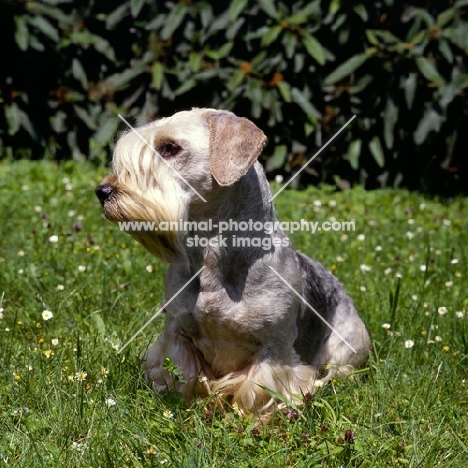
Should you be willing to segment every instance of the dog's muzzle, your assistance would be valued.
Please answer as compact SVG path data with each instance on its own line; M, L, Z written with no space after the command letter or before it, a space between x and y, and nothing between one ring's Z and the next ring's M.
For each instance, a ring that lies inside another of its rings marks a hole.
M113 187L111 185L105 184L97 187L95 191L96 195L98 198L101 204L104 205L105 201L111 196L114 191Z

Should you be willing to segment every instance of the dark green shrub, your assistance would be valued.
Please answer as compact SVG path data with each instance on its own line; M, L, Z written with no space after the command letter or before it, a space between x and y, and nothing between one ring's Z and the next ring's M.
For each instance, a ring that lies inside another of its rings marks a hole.
M468 85L468 0L446 2L411 0L405 3L388 0L377 2L328 0L303 1L239 0L218 3L199 0L164 2L144 0L93 2L57 0L28 1L0 3L0 32L5 56L0 79L0 136L3 156L66 159L102 159L118 128L125 128L117 114L143 121L192 106L223 107L254 119L270 137L264 162L268 173L288 176L298 170L354 113L358 118L300 175L300 184L323 181L344 186L360 182L368 188L399 185L449 193L468 189L467 178L468 108L465 92Z

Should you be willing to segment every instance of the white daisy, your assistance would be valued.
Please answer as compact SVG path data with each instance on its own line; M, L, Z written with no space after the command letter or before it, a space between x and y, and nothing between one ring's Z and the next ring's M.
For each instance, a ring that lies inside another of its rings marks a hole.
M81 371L80 371L75 374L75 376L76 380L81 381L85 381L87 376L87 372Z
M47 321L53 318L53 313L49 310L45 310L42 312L42 316L43 320Z

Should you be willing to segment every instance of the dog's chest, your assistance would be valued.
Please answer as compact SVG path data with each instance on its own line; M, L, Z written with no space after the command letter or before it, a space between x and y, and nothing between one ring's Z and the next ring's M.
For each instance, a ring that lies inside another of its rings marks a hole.
M245 303L241 306L232 302L226 294L218 293L207 292L198 294L191 306L185 302L184 306L175 308L173 312L180 327L191 339L194 344L202 353L206 361L211 367L214 373L223 373L236 370L246 364L262 345L262 340L257 327L256 321L252 319L252 311Z
M198 328L200 333L205 335L222 336L226 334L240 333L244 335L252 333L254 325L252 318L252 311L246 303L236 304L231 300L226 292L200 292L197 296L190 313Z

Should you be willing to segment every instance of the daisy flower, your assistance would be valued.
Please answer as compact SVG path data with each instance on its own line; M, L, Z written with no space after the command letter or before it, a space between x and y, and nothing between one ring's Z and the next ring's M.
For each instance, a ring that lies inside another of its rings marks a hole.
M166 418L170 419L173 418L174 414L171 412L167 410L163 412L163 416Z
M241 409L240 411L237 401L236 403L235 401L232 405L232 407L234 411L237 415L242 415Z
M447 308L442 306L443 307L438 307L438 314L440 315L444 315L448 312Z
M408 340L406 340L404 344L405 346L405 348L409 349L413 347L414 345L414 341L410 339Z
M85 381L87 376L87 372L81 371L80 371L75 374L75 376L76 380L81 381Z
M53 313L49 310L45 310L42 312L42 316L43 320L47 321L53 318Z

